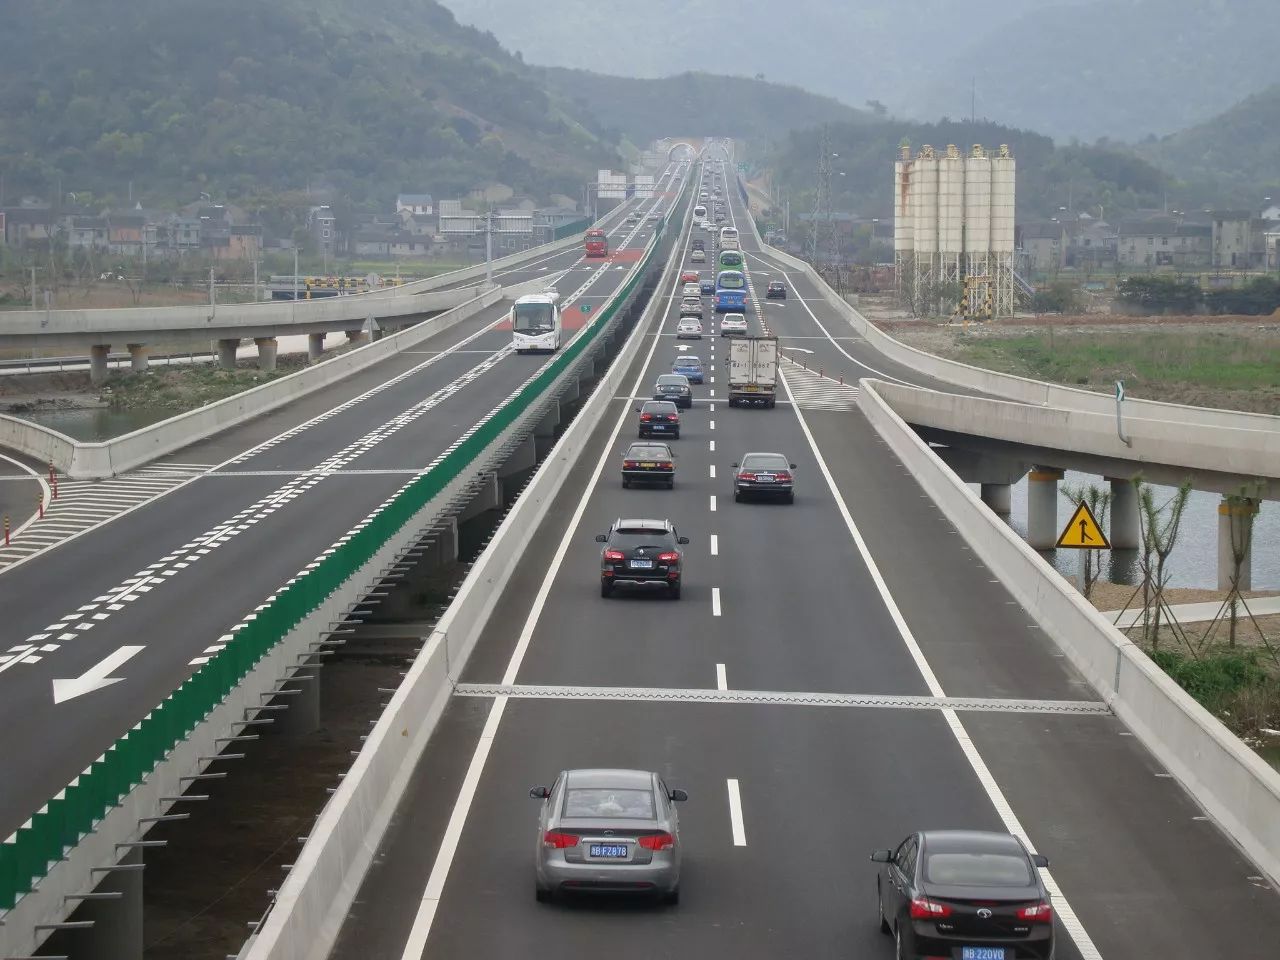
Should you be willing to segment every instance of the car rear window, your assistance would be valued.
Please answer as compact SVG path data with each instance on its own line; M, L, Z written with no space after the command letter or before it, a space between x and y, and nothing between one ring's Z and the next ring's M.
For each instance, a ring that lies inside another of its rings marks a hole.
M926 855L925 879L934 884L976 886L1027 886L1031 884L1030 868L1024 858L1010 854L984 854L949 852L937 852Z
M672 413L676 412L676 408L675 404L669 401L651 401L644 404L642 408L642 412L657 413Z
M669 459L671 456L670 449L663 445L632 445L628 450L626 456L631 459L639 458L650 459Z
M682 375L672 374L668 374L666 375L660 375L658 378L658 384L667 384L682 385L687 381Z
M744 459L742 467L757 470L789 470L789 463L782 456L752 456Z
M565 818L600 818L655 819L654 796L650 790L599 788L570 788L566 794L564 814Z

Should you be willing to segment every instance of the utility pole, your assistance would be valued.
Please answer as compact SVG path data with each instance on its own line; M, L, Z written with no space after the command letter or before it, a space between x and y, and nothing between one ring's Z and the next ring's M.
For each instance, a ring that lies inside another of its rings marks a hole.
M817 182L810 234L810 260L816 269L820 269L824 253L834 263L836 253L836 238L833 226L831 189L832 167L831 161L835 155L831 149L830 128L825 123L820 132L817 172Z
M258 266L259 262L256 258L252 261L253 267L253 298L255 302L259 300L259 287Z
M493 281L492 266L492 211L491 207L487 207L486 212L485 232L486 238L486 285L491 286Z
M298 295L299 251L295 242L294 253L293 282L293 299L296 303L298 299Z
M37 267L33 266L31 268L31 308L33 311L37 309L36 278Z
M216 306L215 283L214 276L215 272L213 267L209 267L209 301L211 308L211 315L216 315Z

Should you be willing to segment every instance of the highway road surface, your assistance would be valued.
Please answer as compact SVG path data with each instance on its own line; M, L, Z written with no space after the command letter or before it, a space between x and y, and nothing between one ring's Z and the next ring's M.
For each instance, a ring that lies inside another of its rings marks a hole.
M115 518L0 571L0 760L0 838L6 837L207 659L259 604L405 484L549 361L546 357L514 355L505 316L511 304L500 304L333 387L167 457L174 470L195 474ZM504 279L553 278L567 308L566 336L582 326L582 305L600 306L619 287L635 257L585 262L576 248L546 259ZM656 224L614 226L610 246L615 252L643 250ZM636 203L645 213L667 202L661 197Z
M544 956L563 958L889 958L893 943L877 930L872 852L918 829L958 827L1018 831L1051 860L1059 959L1273 958L1280 940L1280 897L1117 720L980 561L855 409L852 382L869 371L920 383L918 376L873 354L803 281L757 250L743 230L753 290L751 324L758 333L761 315L786 345L805 348L835 381L784 366L786 401L773 410L727 407L721 338L677 344L675 305L658 318L576 471L564 486L491 620L406 794L332 955L339 960ZM658 907L613 900L536 904L533 869L537 804L526 793L569 767L651 768L691 796L681 808L684 873L680 906ZM633 397L643 397L683 346L700 353L711 375L683 420L675 490L620 487L620 454L636 435ZM683 597L599 596L597 535L617 517L667 517L688 537ZM795 505L733 502L729 465L748 450L781 451L798 464ZM762 288L769 279L786 279L791 298L765 305Z

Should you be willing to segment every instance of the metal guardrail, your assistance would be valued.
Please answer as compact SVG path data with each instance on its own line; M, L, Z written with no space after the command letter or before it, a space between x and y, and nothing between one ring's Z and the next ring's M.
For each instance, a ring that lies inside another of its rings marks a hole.
M283 638L343 585L421 510L452 483L580 358L641 282L668 222L662 220L644 257L608 305L541 372L497 409L487 422L375 512L366 525L342 539L326 557L294 578L208 661L64 789L0 845L0 913L12 909L66 853L88 835L111 808L121 803L177 744L189 736Z

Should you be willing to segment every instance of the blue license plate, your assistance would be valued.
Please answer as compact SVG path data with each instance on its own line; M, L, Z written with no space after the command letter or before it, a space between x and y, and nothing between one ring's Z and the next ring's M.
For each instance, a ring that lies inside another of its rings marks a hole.
M1005 947L978 947L966 946L961 948L961 960L1005 960L1006 956Z
M650 428L656 431L665 431L668 427L664 424L655 424Z
M758 482L767 483L773 483L775 479L774 475L764 474L757 474L756 479Z
M652 569L654 565L654 561L650 560L632 560L629 565L633 569Z
M594 858L625 859L628 855L628 848L626 844L591 844L589 848L589 855Z

